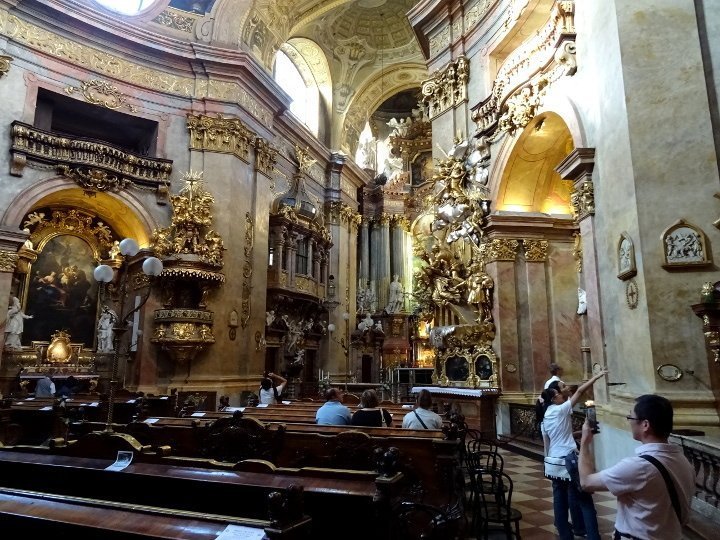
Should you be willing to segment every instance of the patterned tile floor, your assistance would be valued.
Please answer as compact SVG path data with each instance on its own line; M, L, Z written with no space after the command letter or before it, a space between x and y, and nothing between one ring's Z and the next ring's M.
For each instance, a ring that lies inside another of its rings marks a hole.
M522 513L520 524L521 535L523 540L554 540L558 537L555 532L552 502L552 491L551 482L543 476L543 463L504 450L500 450L504 458L505 470L513 480L514 486L512 505ZM598 516L599 529L603 539L612 538L616 508L616 499L608 493L598 493L593 496ZM504 533L499 531L490 534L490 540L497 540L505 537Z

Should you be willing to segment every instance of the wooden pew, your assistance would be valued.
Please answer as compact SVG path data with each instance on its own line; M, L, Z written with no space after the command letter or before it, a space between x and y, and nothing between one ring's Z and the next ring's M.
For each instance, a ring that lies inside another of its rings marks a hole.
M166 446L174 456L213 458L220 461L235 462L255 458L265 459L280 467L296 468L315 467L338 469L374 470L376 466L375 449L379 447L384 450L394 447L400 451L401 469L406 478L406 483L421 483L430 500L443 502L450 488L449 484L453 469L458 463L460 442L456 440L445 440L445 434L439 430L408 430L400 428L329 426L289 423L263 423L254 418L235 419L228 417L214 419L204 418L154 418L144 422L137 422L116 428L132 435L142 444L157 448ZM77 436L102 426L85 424L72 427Z
M137 460L121 471L104 470L113 460L82 458L70 454L85 453L98 442L110 449L109 438L121 446L128 440L117 434L91 436L97 440L83 446L83 441L66 446L64 455L43 454L38 448L21 452L10 449L0 449L0 486L7 489L30 489L41 484L44 492L64 497L83 497L120 505L158 506L158 502L173 513L195 512L202 515L222 516L226 519L261 520L267 512L266 496L273 491L296 493L291 486L303 486L304 512L313 517L312 537L329 537L356 520L349 538L365 538L369 535L385 537L389 526L388 519L393 486L398 484L403 475L379 477L375 474L356 474L322 471L318 474L300 470L287 471L262 462L246 464L246 470L210 470L212 461L177 458L174 464L161 457L159 462L151 463L142 461L153 456L142 451L135 453ZM280 508L270 507L278 523L288 523L281 520ZM386 520L380 523L366 517L384 514Z

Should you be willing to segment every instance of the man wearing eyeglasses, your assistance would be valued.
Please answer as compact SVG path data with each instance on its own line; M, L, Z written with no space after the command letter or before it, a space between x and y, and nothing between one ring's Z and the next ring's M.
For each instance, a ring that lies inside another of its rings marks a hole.
M690 500L694 492L695 476L694 470L679 446L667 443L673 424L673 408L668 399L657 395L644 395L637 398L632 414L627 416L633 438L642 444L635 449L636 456L624 459L610 468L595 473L593 456L589 448L593 438L592 426L587 420L583 426L579 460L580 483L585 492L609 491L617 497L617 509L614 539L657 540L677 540L682 538L682 526L689 518Z

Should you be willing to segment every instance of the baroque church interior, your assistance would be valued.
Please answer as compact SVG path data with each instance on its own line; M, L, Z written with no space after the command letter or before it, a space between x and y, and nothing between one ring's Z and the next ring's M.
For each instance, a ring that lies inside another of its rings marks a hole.
M431 386L436 404L464 413L469 427L491 436L536 438L534 404L554 362L563 367L565 382L579 384L607 368L592 393L603 432L593 443L598 468L615 463L635 448L625 417L637 396L657 392L673 401L678 440L718 462L711 441L720 431L720 290L713 246L720 245L719 125L720 15L707 0L307 0L0 0L0 90L4 98L0 160L0 290L9 301L0 368L0 390L5 397L26 396L46 373L59 384L72 375L82 391L103 396L110 421L128 395L166 396L199 410L246 407L268 372L287 378L283 400L317 399L332 385L356 395L371 387L394 403L413 402L412 386ZM701 502L712 510L720 504L709 483ZM4 427L0 442L9 446L23 439Z

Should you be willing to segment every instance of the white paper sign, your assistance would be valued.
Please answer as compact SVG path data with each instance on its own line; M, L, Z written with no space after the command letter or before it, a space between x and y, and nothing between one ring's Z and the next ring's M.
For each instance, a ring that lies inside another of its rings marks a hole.
M282 404L287 405L289 405L293 402L289 401L282 401Z
M155 423L159 421L159 418L149 418L145 420L144 423L151 424Z
M259 404L255 406L258 408L264 408L268 407L268 404L264 403L266 404Z
M43 411L48 411L52 410L52 406L45 406L38 410Z
M129 451L118 451L117 457L115 462L111 466L106 467L106 470L119 471L123 470L131 464L133 457L133 452Z
M99 402L93 402L88 406L95 407L99 406Z
M196 412L191 414L192 417L201 417L205 416L206 413L204 412Z
M263 529L236 525L228 525L221 534L216 537L216 540L262 540L265 536Z

